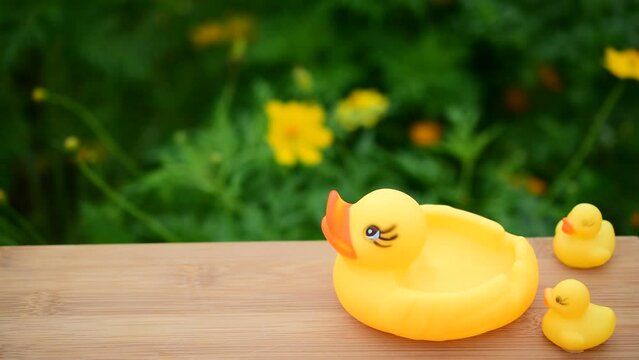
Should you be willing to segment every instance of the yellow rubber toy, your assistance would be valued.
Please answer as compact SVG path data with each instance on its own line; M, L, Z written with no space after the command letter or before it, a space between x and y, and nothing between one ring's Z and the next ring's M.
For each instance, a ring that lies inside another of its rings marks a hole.
M339 300L347 312L360 321L373 328L411 339L440 341L470 337L504 326L521 316L531 304L538 287L538 268L535 253L525 238L508 234L498 223L474 214L443 205L420 205L408 195L396 190L382 189L370 193L353 205L342 200L336 191L330 192L325 216L322 221L322 230L328 241L338 252L333 271L334 287Z
M553 244L554 253L559 260L566 265L577 268L590 268L599 266L605 264L612 256L615 246L615 235L613 227L610 222L602 220L601 212L594 205L583 203L574 207L567 217L562 220L557 224Z
M549 308L542 321L542 330L545 336L552 342L563 349L570 352L578 352L598 346L611 337L615 329L616 317L612 309L590 303L590 296L588 288L582 283L574 279L568 279L560 282L553 288L546 288L544 294L544 302Z

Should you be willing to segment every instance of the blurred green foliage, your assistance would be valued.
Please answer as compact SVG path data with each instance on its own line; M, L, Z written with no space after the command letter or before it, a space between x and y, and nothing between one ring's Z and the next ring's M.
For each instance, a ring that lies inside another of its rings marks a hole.
M571 0L558 2L487 0L405 0L389 2L348 0L257 2L253 1L209 2L188 0L124 1L3 1L0 6L0 186L7 196L0 217L0 244L246 240L322 238L319 226L328 192L335 187L350 202L379 187L399 188L423 203L447 203L495 219L512 232L530 236L552 235L556 221L578 202L594 202L622 235L636 232L639 225L639 106L639 85L631 80L575 174L558 186L555 181L571 160L610 91L621 81L601 67L605 47L639 48L639 1ZM336 139L319 166L284 167L277 164L265 140L267 121L263 104L272 99L313 101L324 106ZM390 113L375 128L350 132L340 129L333 115L337 102L355 88L375 88L390 98ZM410 142L411 123L427 119L441 123L443 138L432 146L420 147ZM69 101L33 103L31 91L39 85ZM312 91L296 86L292 70L302 68L312 76ZM79 138L82 146L75 156L64 151L63 142L70 134ZM134 166L128 168L114 148L122 148Z

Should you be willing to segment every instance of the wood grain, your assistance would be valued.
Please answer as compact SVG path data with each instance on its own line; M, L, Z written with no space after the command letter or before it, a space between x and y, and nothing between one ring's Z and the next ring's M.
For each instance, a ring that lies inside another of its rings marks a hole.
M332 288L331 271L335 254L326 242L255 242L249 243L154 244L0 247L0 359L171 359L254 358L468 358L486 356L493 358L566 358L575 356L558 349L544 338L539 328L544 311L540 289L533 305L520 319L505 327L474 338L447 342L411 341L368 328L350 317L337 302ZM564 278L575 277L589 285L593 302L613 307L619 317L616 332L606 344L576 356L582 358L639 358L639 238L620 236L614 257L606 266L590 270L574 270L561 265L552 255L550 238L531 239L539 260L540 288L552 286Z

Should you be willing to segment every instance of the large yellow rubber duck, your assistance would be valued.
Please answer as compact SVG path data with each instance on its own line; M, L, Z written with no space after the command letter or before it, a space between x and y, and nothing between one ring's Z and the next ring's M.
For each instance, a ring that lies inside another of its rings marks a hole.
M542 321L542 330L545 336L556 345L569 352L579 352L599 345L611 337L615 329L616 317L612 309L590 303L590 296L588 288L582 283L574 279L568 279L560 282L553 288L546 288L544 294L544 302L549 308Z
M559 260L566 265L577 268L590 268L602 265L608 261L612 256L615 246L615 235L613 227L610 222L602 219L602 215L598 208L591 204L583 203L575 206L569 214L557 224L553 244L554 253Z
M509 234L497 223L477 215L443 205L420 205L408 195L396 190L382 189L368 194L352 205L342 200L336 191L330 192L325 216L322 220L322 230L328 241L338 252L333 271L334 287L339 300L347 312L368 326L406 338L438 341L470 337L504 326L521 316L533 301L538 285L538 270L536 257L532 248L525 238Z

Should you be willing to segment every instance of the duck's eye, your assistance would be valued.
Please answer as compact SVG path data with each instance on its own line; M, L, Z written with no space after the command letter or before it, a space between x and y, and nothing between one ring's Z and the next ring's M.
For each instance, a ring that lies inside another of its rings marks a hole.
M366 227L365 233L366 237L371 240L376 240L380 238L381 233L380 229L373 225Z

